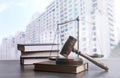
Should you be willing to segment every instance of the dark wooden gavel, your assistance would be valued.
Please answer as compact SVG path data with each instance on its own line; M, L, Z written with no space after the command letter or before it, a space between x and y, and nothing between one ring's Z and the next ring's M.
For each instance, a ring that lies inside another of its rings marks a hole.
M101 62L98 61L94 59L89 56L82 53L76 49L75 50L74 46L77 40L73 37L71 36L70 35L67 41L66 41L60 53L62 55L67 58L71 51L72 51L77 54L87 59L96 65L105 70L108 71L109 68Z

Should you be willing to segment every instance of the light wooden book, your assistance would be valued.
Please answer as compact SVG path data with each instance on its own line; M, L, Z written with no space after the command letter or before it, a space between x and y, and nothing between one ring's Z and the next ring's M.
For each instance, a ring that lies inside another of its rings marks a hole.
M43 61L45 62L35 63L34 64L35 66L35 70L38 71L43 71L52 72L56 72L69 73L79 73L88 69L88 63L77 65L62 65L56 64L56 61Z
M57 56L58 52L50 52L52 53L48 52L31 52L33 53L29 52L24 52L23 54L22 52L22 57L33 57L44 56L48 56L49 58L50 54L52 56Z
M18 49L18 50L23 51L29 52L38 51L43 51L41 52L46 51L58 51L58 44L19 44L17 45Z
M45 61L49 61L49 59L47 58L43 58L45 59L24 59L24 64L32 64Z

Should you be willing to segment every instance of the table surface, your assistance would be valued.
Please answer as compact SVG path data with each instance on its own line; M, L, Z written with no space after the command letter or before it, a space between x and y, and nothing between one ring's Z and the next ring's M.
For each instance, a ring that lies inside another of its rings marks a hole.
M19 62L19 60L5 60L0 61L0 78L120 78L120 59L102 59L101 61L106 64L109 68L108 72L105 71L97 66L96 66L93 64L89 62L89 66L88 71L85 71L78 74L62 73L46 72L34 71L34 66L32 65L27 65L21 66Z

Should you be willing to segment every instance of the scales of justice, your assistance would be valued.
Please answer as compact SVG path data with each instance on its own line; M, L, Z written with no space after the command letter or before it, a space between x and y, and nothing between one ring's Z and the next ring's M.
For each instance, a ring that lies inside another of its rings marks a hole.
M56 72L71 73L79 73L83 71L88 70L88 63L84 63L83 61L84 60L80 58L78 59L69 59L69 57L68 57L71 52L73 52L77 54L77 55L82 57L88 60L96 65L101 68L105 70L106 71L108 71L109 68L104 64L103 63L98 61L91 57L87 55L82 53L82 52L77 49L74 48L75 44L77 40L77 39L71 36L70 35L68 39L67 39L60 52L60 56L61 55L65 58L61 58L57 57L53 60L42 62L33 64L35 65L35 70L39 71L43 71ZM65 22L66 23L73 21L78 21L79 24L79 20L77 17L77 19ZM62 24L64 24L63 22Z

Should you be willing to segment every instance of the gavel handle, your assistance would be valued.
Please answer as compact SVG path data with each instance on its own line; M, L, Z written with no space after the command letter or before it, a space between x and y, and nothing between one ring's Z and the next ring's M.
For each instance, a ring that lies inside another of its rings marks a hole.
M83 57L87 59L96 65L107 71L108 71L109 68L101 62L99 62L96 60L87 55L84 54L79 51L74 49L73 52L76 52L74 53L78 54Z

